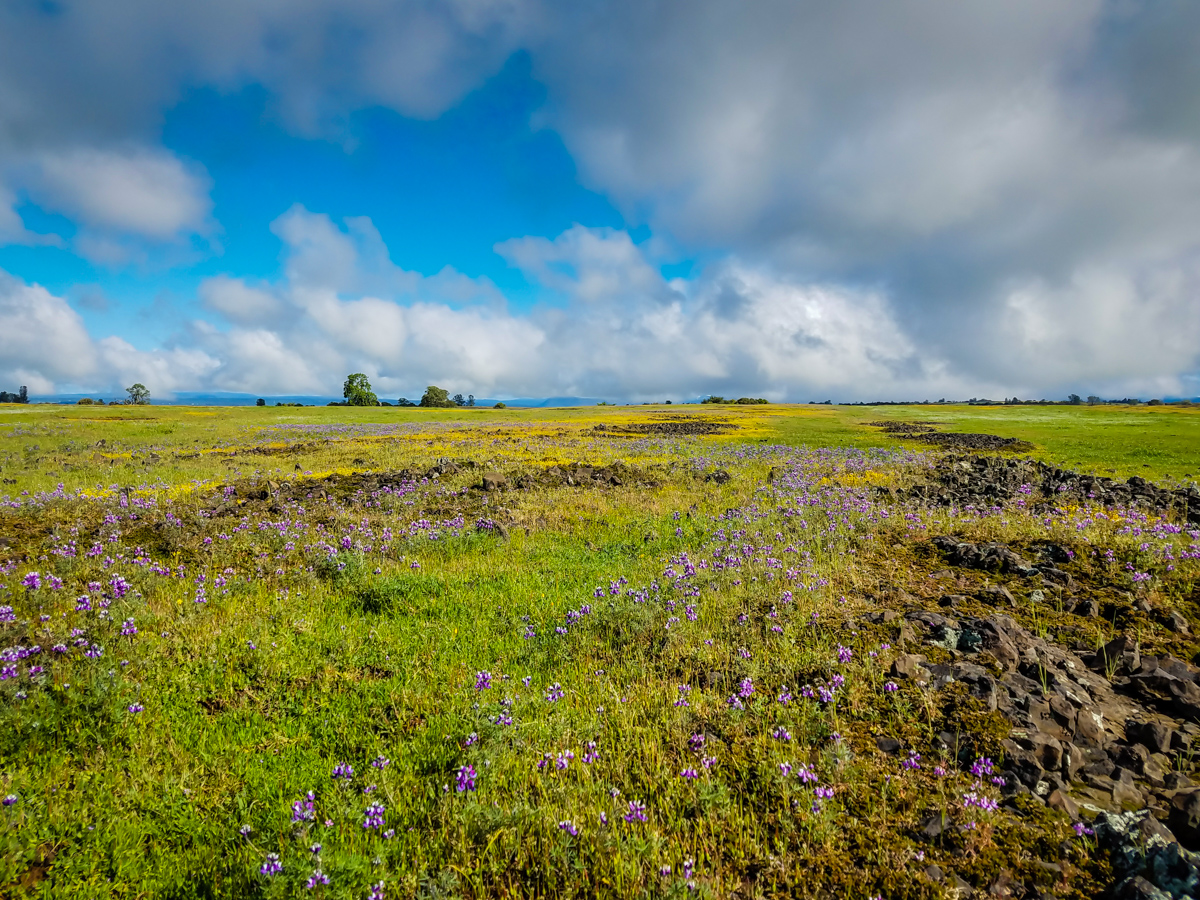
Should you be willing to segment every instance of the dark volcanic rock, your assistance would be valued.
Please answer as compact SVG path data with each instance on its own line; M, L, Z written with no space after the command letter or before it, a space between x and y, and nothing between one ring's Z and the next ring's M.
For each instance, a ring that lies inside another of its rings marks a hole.
M1000 457L947 455L936 461L924 482L907 489L888 492L893 496L939 506L980 507L1006 506L1020 499L1033 509L1052 508L1067 500L1096 503L1108 507L1138 507L1194 525L1200 525L1200 490L1193 486L1185 488L1162 488L1136 476L1125 481L1077 473L1035 460ZM1047 542L1037 562L1039 567L1057 568L1071 559L1068 549Z

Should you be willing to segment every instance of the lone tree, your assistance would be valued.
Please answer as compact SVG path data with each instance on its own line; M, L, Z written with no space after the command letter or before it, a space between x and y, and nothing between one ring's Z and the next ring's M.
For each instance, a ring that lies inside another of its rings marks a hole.
M129 396L125 402L131 405L144 405L148 403L150 398L150 392L143 383L135 383L126 389Z
M450 408L456 405L453 401L449 399L448 391L439 387L430 385L427 388L419 404L421 407L432 408Z
M379 405L377 396L373 392L367 376L361 372L348 375L344 385L344 397L348 406L375 406Z

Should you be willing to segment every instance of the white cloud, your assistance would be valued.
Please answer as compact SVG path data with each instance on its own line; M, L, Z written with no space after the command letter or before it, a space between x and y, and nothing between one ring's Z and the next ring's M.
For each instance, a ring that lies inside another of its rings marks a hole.
M170 242L210 230L211 201L208 196L210 185L206 174L196 166L188 165L168 152L143 148L132 148L118 151L76 150L39 156L36 194L48 208L67 214L84 227L100 234L130 235L157 242Z
M334 392L347 371L365 371L380 392L413 392L428 383L443 383L479 394L580 393L619 397L672 395L685 398L709 390L765 391L777 398L806 399L809 390L862 392L870 383L927 384L941 373L920 365L881 295L803 284L729 260L696 280L667 283L625 232L575 226L553 240L526 238L501 243L496 249L530 278L554 290L557 304L516 315L495 299L493 287L451 272L428 278L394 268L371 223L357 219L342 230L326 217L296 206L273 227L285 242L284 279L255 292L287 305L272 323L241 329L244 318L231 314L229 332L206 332L204 347L223 362L210 383L230 390ZM207 282L201 293L213 308L212 297L245 290L239 281L227 278ZM448 301L437 294L448 283L458 296ZM362 287L393 286L380 294L362 293Z
M242 279L225 276L218 276L201 282L198 292L202 303L208 308L239 324L268 323L283 312L283 305L270 291L251 287Z
M34 391L45 391L55 383L82 383L94 374L96 361L95 349L80 317L62 298L53 295L39 285L26 284L0 270L0 377L8 384L25 383Z
M1010 286L969 366L931 352L902 322L884 291L805 282L767 266L728 257L690 279L664 280L625 232L576 226L552 240L524 238L497 247L534 282L552 289L556 302L520 313L509 310L492 286L451 271L428 277L395 268L369 220L342 224L297 206L278 221L276 230L285 240L283 275L278 281L252 286L230 275L207 280L199 291L205 306L226 318L227 329L197 321L168 347L142 352L115 335L92 342L77 315L61 299L8 277L3 283L4 311L18 326L0 346L0 370L39 386L68 382L112 386L141 380L159 397L176 390L205 388L262 393L336 393L347 371L365 371L382 397L412 393L430 382L479 395L574 394L633 399L696 397L707 393L764 395L776 400L867 399L1025 395L1066 390L1163 393L1183 388L1200 340L1200 323L1187 313L1200 281L1198 264L1181 260L1168 278L1158 266L1131 280L1120 265L1081 272L1066 288L1034 281ZM448 285L453 296L437 296Z

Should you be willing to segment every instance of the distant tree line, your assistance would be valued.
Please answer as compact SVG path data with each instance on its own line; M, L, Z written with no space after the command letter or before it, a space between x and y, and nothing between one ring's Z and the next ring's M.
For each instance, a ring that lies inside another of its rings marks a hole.
M768 404L768 400L761 398L754 398L744 397L734 400L715 395L711 395L700 402L703 404L728 404L749 405Z
M24 404L28 403L28 392L26 386L21 386L16 394L5 391L0 391L0 403L19 403Z
M472 408L476 406L476 400L473 394L469 394L465 397L460 393L450 396L447 390L434 385L429 385L418 404L401 396L395 404L378 398L365 374L361 373L354 373L347 376L343 390L344 401L330 401L329 406L386 406L436 408ZM264 406L266 401L260 398L255 405ZM504 403L497 403L495 408L505 408ZM302 405L276 403L276 406Z

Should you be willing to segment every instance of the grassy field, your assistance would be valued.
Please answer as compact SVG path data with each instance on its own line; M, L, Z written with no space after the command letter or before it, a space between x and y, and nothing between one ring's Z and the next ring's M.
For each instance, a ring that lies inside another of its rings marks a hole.
M0 761L2 897L232 897L737 896L942 897L945 888L925 874L930 864L986 887L1003 869L1066 896L1091 897L1112 873L1063 815L1034 804L1014 815L939 733L970 732L974 757L1002 758L1003 723L959 690L931 695L888 678L894 632L863 617L895 592L919 594L931 568L922 541L949 528L981 539L1054 540L1136 562L1147 580L1136 588L1115 561L1103 578L1194 617L1195 561L1170 565L1160 550L1192 546L1184 532L1134 536L1127 520L1080 508L971 515L896 505L877 489L919 480L930 455L864 423L896 417L1029 440L1039 457L1090 470L1187 480L1196 470L1200 417L1195 410L1052 408L637 407L561 410L453 410L13 406L0 408ZM695 420L718 419L733 430L707 436L607 429ZM929 843L913 831L932 808L964 825ZM1066 626L1077 639L1099 646L1118 626L1102 619ZM1016 619L1044 630L1057 620L1022 594ZM1064 840L1078 847L1055 875L1037 861L1059 858ZM875 750L881 735L903 744L900 758ZM507 479L499 490L479 489L488 471ZM1147 641L1181 639L1147 624Z

